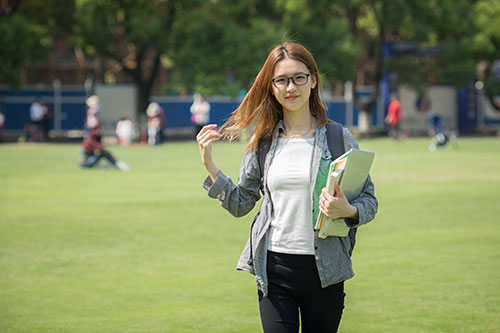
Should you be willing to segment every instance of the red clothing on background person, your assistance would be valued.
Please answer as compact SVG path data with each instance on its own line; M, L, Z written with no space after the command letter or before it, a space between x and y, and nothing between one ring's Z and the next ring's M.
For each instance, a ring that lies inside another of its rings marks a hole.
M390 136L397 140L401 139L401 132L402 112L402 108L400 103L394 94L391 97L391 103L389 104L388 111L387 115L384 120L387 125Z
M89 134L82 144L82 148L88 153L92 153L97 150L104 150L104 146L101 142L101 134L99 130L100 129L94 128L90 130Z
M400 102L396 99L394 99L390 104L388 108L388 116L387 114L389 124L397 124L401 122L402 118L402 110Z

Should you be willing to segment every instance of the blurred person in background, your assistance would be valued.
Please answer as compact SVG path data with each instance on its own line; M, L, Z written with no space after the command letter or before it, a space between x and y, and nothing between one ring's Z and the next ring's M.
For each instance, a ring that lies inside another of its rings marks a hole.
M46 107L42 102L40 97L36 97L30 107L30 117L31 123L27 125L26 132L27 140L36 142L43 141L44 139L42 128L42 123L44 118L47 111Z
M303 332L337 332L344 306L344 281L354 277L350 254L354 245L350 237L328 237L322 240L313 228L315 217L320 211L331 219L346 218L346 224L353 229L372 221L377 211L378 204L374 194L374 186L369 176L360 195L349 202L339 187L335 184L336 196L331 195L325 188L329 165L333 158L328 147L326 132L327 119L325 103L321 100L320 77L316 63L310 52L300 44L288 43L276 47L272 50L247 95L226 123L217 132L215 124L205 125L197 136L197 140L202 162L209 174L203 184L209 197L218 199L221 206L237 217L248 214L264 193L259 212L253 221L249 239L238 262L237 269L247 271L256 276L260 314L264 332L298 332L301 325ZM237 185L217 167L212 157L212 144L222 137L221 131L231 138L253 123L255 125L254 134L248 145L240 170ZM347 128L340 128L345 150L359 147ZM260 163L259 151L261 142L266 142L270 145L264 164Z
M119 144L122 146L128 146L131 144L134 134L134 124L131 118L127 116L122 118L117 122L116 129L116 134L118 138Z
M165 133L167 122L166 114L164 109L160 106L159 107L159 112L160 126L160 130L158 135L158 139L159 143L163 143L165 139Z
M0 110L0 142L4 141L3 140L3 132L5 121L5 117L4 113Z
M3 131L5 123L5 115L3 109L4 111L4 99L3 94L0 93L0 142L2 142L3 138Z
M192 115L191 118L192 123L195 125L195 137L205 125L208 124L210 117L210 109L211 107L208 101L207 102L201 94L197 93L193 97L194 101L190 108L190 111Z
M454 132L448 131L445 127L444 121L441 115L434 111L428 113L427 119L429 128L428 129L428 133L431 138L431 142L429 146L429 151L436 151L437 148L445 148L450 141L455 149L457 146L457 138Z
M131 169L125 162L119 161L108 151L105 148L101 141L101 133L99 127L97 127L89 130L88 134L81 146L80 158L79 163L81 167L86 168L90 168L98 165L98 164L103 158L109 162L112 166L120 170L124 171L128 171Z
M147 125L148 131L148 145L158 145L162 143L163 137L163 130L166 124L166 119L164 111L158 103L153 102L148 105L146 112L148 116L148 121Z
M398 141L401 139L401 132L402 112L402 108L400 103L397 98L396 94L392 93L390 99L391 101L388 108L388 112L386 117L384 120L387 125L390 136L394 139Z
M42 140L47 141L48 141L49 137L49 134L50 120L52 117L52 113L50 112L50 108L48 104L48 103L41 101L42 105L44 108L44 115L41 122Z
M2 129L3 131L3 127L5 122L5 116L3 111L4 107L4 98L2 93L0 93L0 134Z
M100 111L99 96L93 95L86 99L86 103L88 107L87 111L84 125L84 129L85 133L84 138L86 138L91 130L100 126L99 115Z

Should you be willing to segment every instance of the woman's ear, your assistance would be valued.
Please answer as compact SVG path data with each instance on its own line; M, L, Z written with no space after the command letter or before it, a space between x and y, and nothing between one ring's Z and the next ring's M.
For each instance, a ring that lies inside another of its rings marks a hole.
M316 74L313 74L312 77L311 89L314 89L316 86L317 82L316 78Z

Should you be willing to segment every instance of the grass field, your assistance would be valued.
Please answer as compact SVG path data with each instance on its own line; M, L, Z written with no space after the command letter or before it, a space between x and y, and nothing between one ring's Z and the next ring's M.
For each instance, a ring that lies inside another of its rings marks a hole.
M261 332L254 278L247 273L235 271L235 265L248 236L250 223L255 211L241 219L234 219L200 188L205 175L194 142L166 143L160 147L110 147L111 151L133 167L128 173L109 169L82 170L77 165L78 145L0 145L0 332ZM356 277L346 283L346 305L340 332L500 332L500 140L496 138L460 139L458 150L427 151L428 139L411 139L398 144L386 139L360 140L361 148L377 152L372 172L379 204L379 213L374 221L360 229L353 258ZM222 142L215 145L215 159L225 172L236 179L244 144Z

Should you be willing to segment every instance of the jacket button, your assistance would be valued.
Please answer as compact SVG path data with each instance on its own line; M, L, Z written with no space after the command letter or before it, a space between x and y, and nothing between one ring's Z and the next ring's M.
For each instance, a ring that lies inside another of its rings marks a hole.
M319 247L315 246L315 250L318 250L318 248Z

